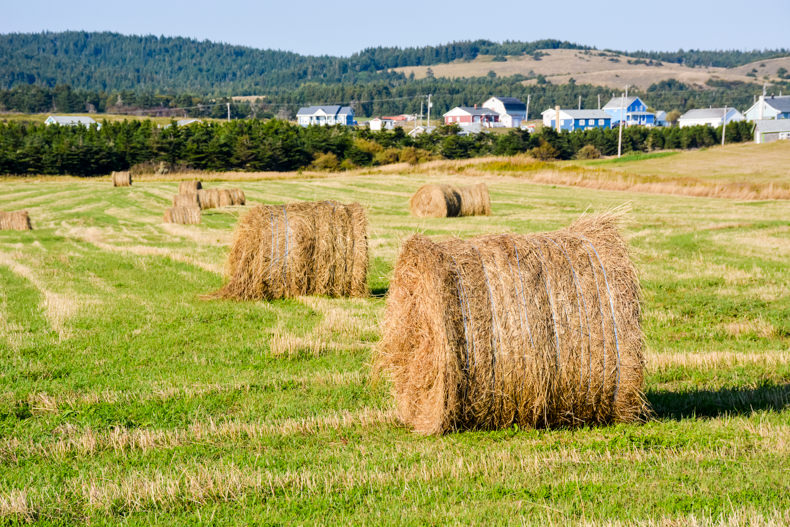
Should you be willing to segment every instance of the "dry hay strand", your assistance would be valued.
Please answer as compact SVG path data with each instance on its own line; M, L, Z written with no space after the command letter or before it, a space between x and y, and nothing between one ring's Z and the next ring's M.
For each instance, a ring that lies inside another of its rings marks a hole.
M483 183L469 186L458 186L446 184L425 184L410 198L409 205L412 214L419 217L450 217L480 215L491 215L491 209L490 198L487 185Z
M343 204L331 201L318 202L301 202L275 206L257 206L241 218L235 232L226 268L228 284L208 298L251 299L275 299L309 295L344 296L359 297L367 295L368 242L367 237L367 220L365 210L359 203Z
M198 190L202 189L202 183L199 181L182 181L179 183L178 194L196 194Z
M197 195L201 209L207 209L239 205L244 205L246 202L246 197L241 189L235 188L233 189L202 189L197 191Z
M113 171L111 174L113 185L115 187L127 187L132 185L132 179L130 171L120 171L122 172Z
M30 221L28 212L24 211L4 212L0 211L0 230L32 230L32 226Z
M189 224L199 224L201 220L201 210L198 206L180 206L167 209L164 214L164 223Z
M184 207L196 207L201 208L200 203L197 192L193 193L189 193L177 194L173 196L172 206L175 208Z
M567 427L639 420L647 408L642 392L644 363L639 283L625 241L618 231L616 214L582 218L568 228L554 232L525 235L507 234L482 236L468 240L454 239L439 243L417 234L405 241L395 267L384 319L382 341L377 350L376 369L390 374L400 419L419 433L436 434L462 429L500 429L516 424L523 427Z

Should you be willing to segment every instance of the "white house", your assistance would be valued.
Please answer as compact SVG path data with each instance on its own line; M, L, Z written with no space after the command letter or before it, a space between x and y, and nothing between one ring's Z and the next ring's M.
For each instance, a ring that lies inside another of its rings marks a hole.
M204 122L200 119L194 118L188 118L186 119L182 119L177 121L176 123L178 127L188 126L194 124L198 124Z
M733 108L726 108L726 120L725 117L725 108L710 108L706 109L697 109L689 110L680 117L678 122L680 127L685 127L702 125L706 125L716 127L721 126L723 122L728 123L732 122L745 121L744 116L740 112Z
M414 138L425 133L431 133L435 130L435 126L424 126L420 125L415 127L406 134L413 138Z
M744 114L747 120L752 121L767 119L790 119L790 96L760 96L759 100L751 107Z
M443 115L444 119L446 125L453 124L457 124L463 127L468 125L480 123L484 126L492 126L499 121L500 114L488 108L468 107L464 107L458 106Z
M522 121L526 120L526 105L518 99L513 97L492 97L483 103L482 107L492 110L499 114L499 122L503 127L516 128L520 127Z
M395 121L390 119L382 118L375 118L369 121L369 126L371 131L391 130L395 128Z
M585 109L580 110L560 109L559 113L560 129L568 131L589 129L590 128L602 128L606 129L611 127L611 116L603 110ZM549 127L553 129L557 128L555 109L548 109L542 112L544 126Z
M87 128L97 123L99 129L102 126L90 117L86 116L62 115L50 115L45 121L45 125L72 126L83 126Z
M755 143L760 144L772 142L778 140L790 140L790 119L765 119L755 121L754 139Z
M300 126L319 125L354 125L354 111L351 107L336 105L325 105L323 106L313 106L300 108L297 114L297 121Z

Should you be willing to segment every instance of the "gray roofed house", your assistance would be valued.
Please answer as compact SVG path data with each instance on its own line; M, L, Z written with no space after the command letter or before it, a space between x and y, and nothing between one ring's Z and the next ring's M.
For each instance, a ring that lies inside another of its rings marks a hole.
M354 111L350 106L332 105L319 105L319 106L301 107L297 113L297 121L300 126L319 125L354 125Z
M790 140L790 119L765 119L755 121L754 139L755 143L760 144L772 142L778 140Z
M499 122L506 127L519 127L522 121L527 118L527 111L526 104L514 97L492 97L483 103L482 107L491 109L499 114Z
M628 108L640 97L634 96L623 97L621 96L615 96L610 99L603 107L604 110L609 109L614 109L612 110L620 109L624 107Z
M99 129L101 126L93 118L86 116L64 115L51 115L45 120L45 124L49 125L70 126L80 126L89 127L94 124L98 124Z
M761 96L757 102L744 113L747 120L754 121L762 119L790 119L790 96Z
M725 119L725 108L709 108L705 109L693 109L688 111L681 116L678 121L680 127L696 126L700 125L717 126L721 126ZM745 120L744 116L734 108L726 108L726 123L741 121Z
M601 128L606 129L611 127L611 116L606 112L602 110L592 109L559 109L559 129L569 131L578 130L583 130L591 128ZM554 108L550 108L542 112L543 122L544 126L556 129L558 124L557 117L557 113Z

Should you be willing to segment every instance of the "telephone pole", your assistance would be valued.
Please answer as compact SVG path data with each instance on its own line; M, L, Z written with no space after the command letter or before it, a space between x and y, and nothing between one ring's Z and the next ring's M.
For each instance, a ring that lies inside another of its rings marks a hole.
M578 110L581 110L581 99L582 99L581 95L579 95L578 100Z
M620 158L622 154L622 143L623 123L626 117L626 102L628 89L628 85L626 85L625 93L621 99L621 111L622 111L619 125L618 144L618 158Z
M231 118L230 102L227 102L227 121L230 122Z
M723 121L722 128L722 138L721 145L724 146L725 144L726 129L727 123L727 108L725 104L724 111Z
M431 120L430 121L432 103L431 100L432 94L428 94L427 111L427 126L426 130L431 127L430 126Z
M528 121L530 101L531 94L528 94L528 96L526 106L525 122Z

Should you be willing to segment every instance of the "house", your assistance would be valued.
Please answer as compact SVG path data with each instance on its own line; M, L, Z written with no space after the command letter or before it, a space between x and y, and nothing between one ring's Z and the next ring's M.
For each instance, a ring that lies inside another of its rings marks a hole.
M431 133L435 130L435 126L424 126L420 125L407 132L407 135L414 138L425 133Z
M664 127L662 126L667 126L667 112L663 111L657 111L655 115L655 126Z
M790 119L777 119L765 119L755 121L754 139L755 143L760 144L772 142L778 140L790 140Z
M515 128L520 127L522 121L526 120L526 105L518 99L513 97L492 97L483 103L482 107L490 109L499 114L499 121L504 127Z
M198 124L204 122L200 119L194 118L189 118L187 119L182 119L177 121L176 123L178 127L188 126L194 124Z
M767 97L762 95L756 103L745 112L745 118L749 121L756 121L766 119L790 119L790 96L773 96Z
M491 126L499 121L499 114L491 109L485 108L479 108L475 105L474 107L456 107L443 115L445 124L457 124L463 127L470 124L480 123L484 126Z
M608 113L602 110L566 110L560 109L559 113L560 129L568 131L589 129L590 128L611 128L611 124L612 118ZM548 109L542 112L544 126L556 129L556 109Z
M396 116L382 116L381 119L386 120L390 120L398 122L399 121L412 121L416 120L416 115L412 114L401 114Z
M369 127L371 131L392 130L395 126L395 121L391 119L387 118L375 118L369 121Z
M351 107L336 105L326 105L322 106L301 107L297 113L297 121L300 126L319 125L354 125L354 111Z
M707 109L697 109L689 110L680 117L678 122L680 127L685 127L702 125L706 125L716 127L721 126L723 121L727 123L741 121L745 120L743 114L733 108L726 108L726 120L725 117L725 108L709 108Z
M50 115L45 121L45 125L72 126L83 126L87 128L96 123L98 129L102 127L93 118L86 116L62 115Z
M624 125L628 126L636 125L647 126L655 126L655 114L647 111L647 107L643 101L637 96L632 96L626 97L613 97L604 105L603 110L611 116L613 125L618 125L625 115Z

